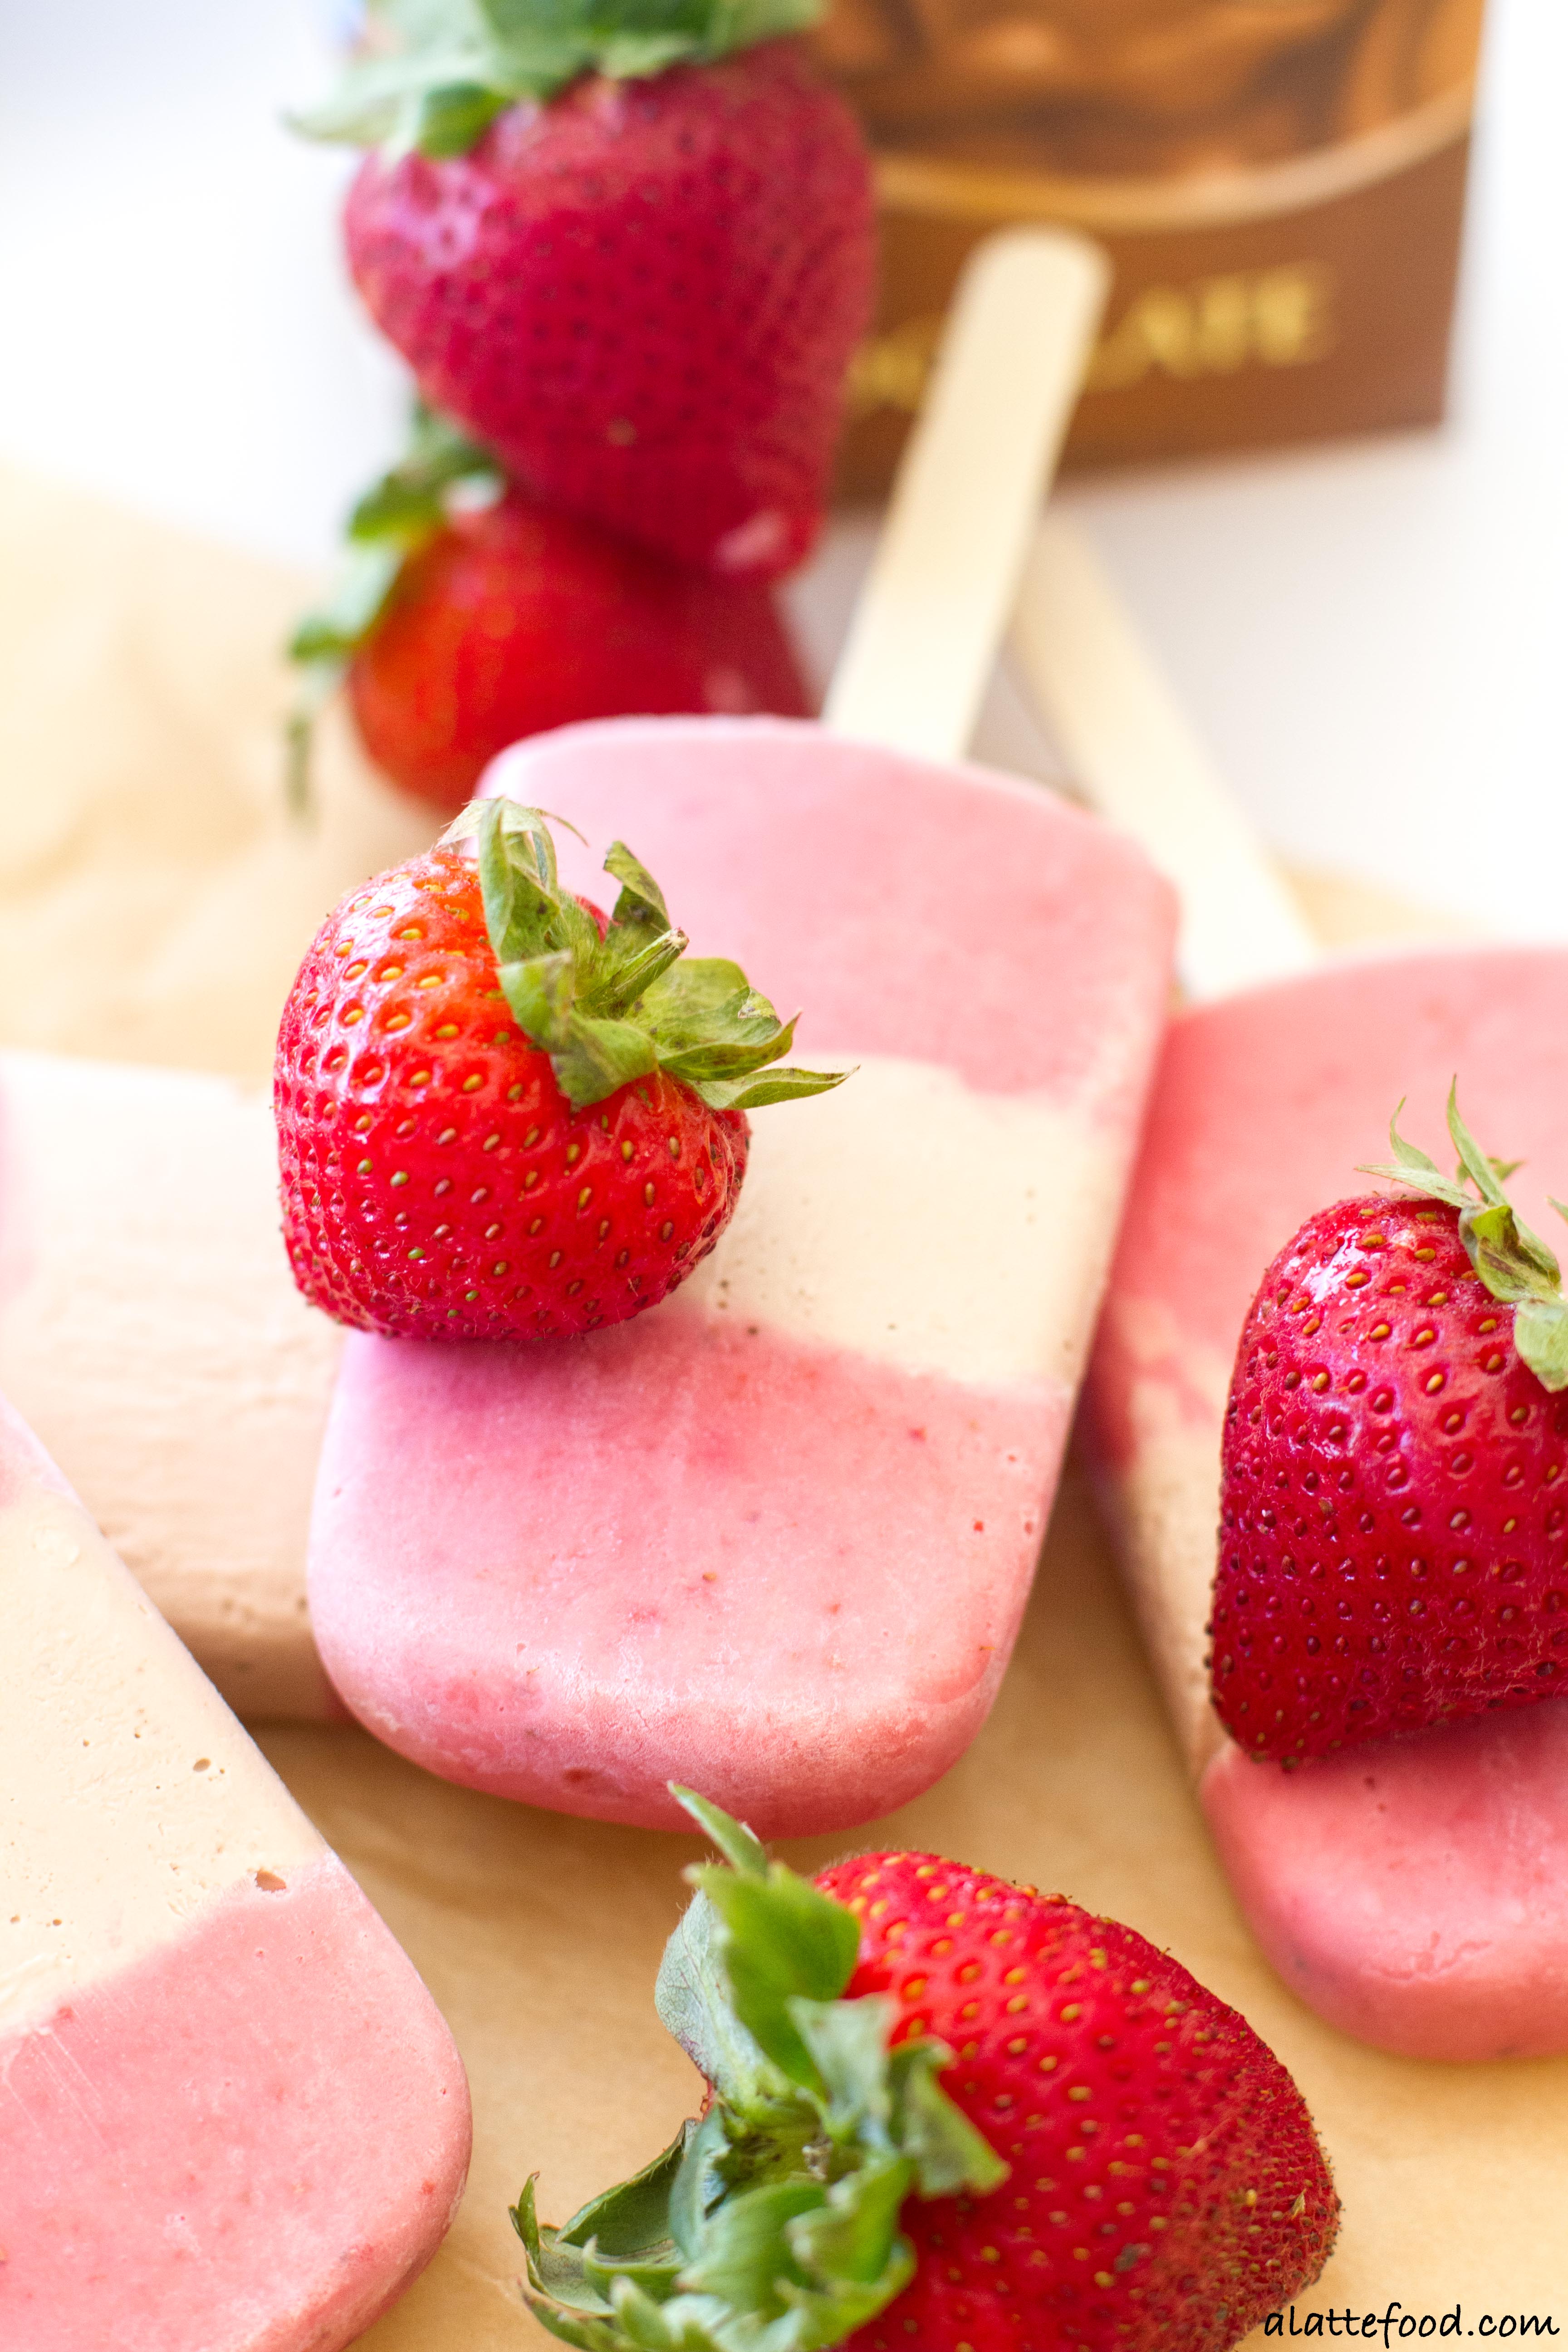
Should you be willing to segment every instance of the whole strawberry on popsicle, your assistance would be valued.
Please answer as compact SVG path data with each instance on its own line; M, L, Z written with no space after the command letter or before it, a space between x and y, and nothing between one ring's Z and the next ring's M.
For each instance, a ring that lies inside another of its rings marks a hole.
M1223 2352L1320 2274L1338 2229L1338 2200L1306 2106L1289 2075L1243 2020L1136 1932L1075 1905L923 1853L858 1855L805 1882L713 1804L675 1789L727 1860L688 1874L700 1891L668 1946L656 1995L660 2017L710 2084L707 2105L659 2159L556 2229L539 2226L531 2181L512 2216L528 2252L529 2305L552 2335L588 2352L729 2352L741 2344L810 2352L846 2343L856 2352Z
M817 16L820 0L623 0L563 11L537 0L372 0L370 52L351 65L336 99L301 121L306 131L373 148L350 193L344 215L350 267L374 318L406 357L427 400L477 434L530 494L685 561L734 577L773 577L800 562L815 541L840 414L846 365L870 314L875 249L868 160L853 117L791 38Z
M1283 1764L1568 1693L1568 1312L1556 1256L1513 1213L1501 1181L1511 1171L1485 1157L1459 1114L1455 1088L1447 1116L1460 1170L1450 1179L1391 1126L1394 1163L1364 1170L1412 1188L1416 1199L1361 1195L1312 1216L1268 1267L1241 1336L1222 1453L1222 1530L1214 1601L1212 1679L1215 1709L1245 1753Z
M551 1339L620 1322L658 1303L704 1258L732 1213L747 1162L747 1108L829 1090L845 1076L776 1066L794 1033L731 961L690 958L653 878L618 842L605 862L623 886L609 920L559 886L550 827L540 812L495 798L475 807L433 851L380 877L330 915L302 964L280 1023L274 1083L286 1245L305 1297L356 1328L423 1339Z

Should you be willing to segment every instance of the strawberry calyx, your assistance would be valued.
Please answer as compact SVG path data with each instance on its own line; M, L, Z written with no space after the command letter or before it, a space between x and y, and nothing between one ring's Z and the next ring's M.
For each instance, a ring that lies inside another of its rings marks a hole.
M474 842L489 939L497 959L500 987L523 1034L549 1054L557 1082L575 1109L584 1108L658 1069L687 1085L710 1109L744 1111L829 1090L851 1074L774 1066L790 1047L798 1014L784 1022L735 962L717 958L687 958L688 938L672 925L659 886L623 842L613 843L604 865L622 887L607 925L561 884L547 814L500 797L471 802L442 836L446 842Z
M551 2334L588 2352L812 2352L838 2344L879 2313L910 2280L916 2257L898 2224L905 2199L988 2194L1009 2170L936 2081L953 2053L934 2040L890 2042L897 2005L884 1995L844 1999L858 1957L860 1924L848 1909L767 1854L752 1832L689 1790L671 1790L725 1856L685 1874L698 1891L667 1947L655 1997L661 2020L712 2085L710 2105L653 2164L555 2229L539 2224L531 2179L510 2216L526 2250L528 2305Z
M408 451L358 499L344 526L345 557L323 600L302 616L287 646L288 657L300 670L300 687L287 725L289 805L300 814L309 806L310 747L315 719L342 681L348 663L379 620L404 566L446 525L453 505L460 499L472 505L491 503L505 491L505 476L492 455L422 401L415 402Z
M1484 1156L1458 1110L1456 1079L1450 1089L1446 1117L1459 1163L1454 1178L1446 1177L1428 1156L1402 1139L1396 1125L1405 1103L1398 1105L1389 1126L1394 1164L1363 1166L1358 1171L1396 1181L1458 1210L1458 1231L1474 1271L1493 1298L1514 1307L1514 1343L1519 1356L1550 1392L1568 1389L1568 1300L1563 1296L1561 1265L1551 1248L1520 1219L1503 1192L1503 1183L1520 1163L1501 1161ZM1553 1198L1550 1204L1568 1221L1568 1207Z
M351 61L329 100L292 118L295 128L311 138L384 149L395 156L416 151L438 158L461 154L476 144L495 117L519 101L544 101L588 71L614 79L649 79L678 64L708 62L755 44L805 30L820 16L826 0L370 0L365 50Z

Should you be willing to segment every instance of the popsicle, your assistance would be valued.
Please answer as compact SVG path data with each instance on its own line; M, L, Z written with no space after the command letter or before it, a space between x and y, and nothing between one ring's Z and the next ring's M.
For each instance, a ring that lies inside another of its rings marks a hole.
M279 1238L272 1119L266 1098L217 1076L10 1051L0 1060L0 1384L67 1472L108 1538L230 1704L246 1718L329 1716L334 1706L310 1634L303 1558L312 1483L342 1336L298 1297Z
M0 1402L0 1590L7 1634L0 1662L0 2342L19 2352L334 2352L385 2309L428 2260L447 2227L468 2168L470 2116L463 2070L442 2019L394 1939L148 1601L19 1416Z
M1182 891L1181 965L1195 1003L1172 1026L1156 1082L1085 1392L1084 1424L1148 1643L1220 1855L1254 1930L1279 1973L1321 2015L1360 2038L1417 2056L1464 2060L1568 2049L1568 1709L1552 1702L1352 1748L1289 1770L1251 1762L1225 1734L1209 1702L1205 1628L1216 1561L1221 1433L1238 1334L1266 1266L1310 1214L1373 1187L1357 1166L1384 1158L1389 1113L1407 1097L1406 1127L1434 1143L1456 1071L1470 1123L1524 1164L1510 1189L1539 1231L1568 1165L1568 953L1502 947L1375 955L1322 965L1258 843L1137 642L1092 551L1065 520L1049 519L1030 561L1013 647L1088 798L1143 841Z
M698 1782L763 1832L795 1834L860 1823L927 1787L973 1738L999 1684L1028 1589L1165 1006L1171 914L1167 891L1132 846L1037 788L929 756L962 746L1009 605L1049 442L1058 436L1100 285L1098 263L1072 243L1030 235L1000 239L967 282L950 346L827 709L831 731L784 720L616 720L533 740L502 757L488 787L566 817L600 850L619 835L659 874L696 951L731 955L776 1003L807 1007L795 1046L818 1067L846 1057L857 1074L834 1093L757 1113L741 1206L711 1256L662 1307L611 1329L533 1347L349 1336L323 1447L309 1560L312 1620L330 1675L349 1707L386 1742L452 1780L570 1812L676 1827L670 1779ZM566 880L592 887L586 854Z

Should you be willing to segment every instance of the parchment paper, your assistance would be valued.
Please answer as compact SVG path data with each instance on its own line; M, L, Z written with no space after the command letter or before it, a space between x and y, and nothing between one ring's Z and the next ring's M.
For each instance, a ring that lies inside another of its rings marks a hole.
M308 583L246 558L194 545L62 492L0 475L0 1039L265 1075L279 1003L320 913L351 882L430 836L431 822L375 782L336 733L323 750L324 822L311 838L292 836L279 816L276 722L284 694L272 653ZM1568 2336L1568 2060L1453 2069L1382 2056L1336 2035L1294 2000L1261 1962L1229 1899L1182 1773L1081 1480L1070 1471L1047 1542L1034 1602L994 1717L969 1755L929 1796L851 1843L918 1844L1069 1895L1139 1927L1245 2013L1296 2074L1329 2148L1347 2212L1340 2252L1295 2314L1363 2314L1459 2315L1458 2335L1524 2314ZM507 2205L536 2169L544 2215L557 2219L662 2147L694 2102L695 2077L653 2017L652 1979L697 1843L532 1813L429 1780L356 1731L281 1727L261 1735L266 1751L389 1920L451 2021L473 2081L478 2136L469 2193L450 2241L405 2301L363 2340L381 2352L489 2352L547 2340L520 2309ZM1335 938L1422 927L1354 887L1321 880L1303 895ZM790 1848L802 1867L829 1859L844 1840Z

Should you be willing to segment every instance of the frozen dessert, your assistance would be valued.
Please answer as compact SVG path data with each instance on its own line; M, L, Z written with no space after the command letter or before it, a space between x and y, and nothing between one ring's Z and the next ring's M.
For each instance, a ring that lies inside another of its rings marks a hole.
M37 1431L111 1542L233 1706L248 1719L331 1714L333 1705L310 1635L304 1589L305 1542L315 1465L342 1336L298 1297L279 1236L271 1117L265 1097L216 1076L10 1051L0 1057L0 1386Z
M595 844L625 835L666 878L697 952L723 944L777 1003L811 1007L797 1051L856 1071L835 1093L753 1118L750 1165L733 1220L703 1264L657 1312L573 1341L524 1348L350 1336L323 1450L310 1549L311 1613L330 1676L350 1708L388 1743L451 1778L561 1810L673 1824L668 1778L693 1777L760 1827L794 1833L862 1822L930 1784L979 1728L1007 1661L1040 1540L1164 1005L1169 919L1166 892L1131 847L1034 787L835 739L799 722L647 720L567 730L507 754L489 788L563 814Z
M463 2068L436 2007L387 1931L122 1566L24 1423L6 1406L0 1421L0 1584L7 1626L0 1711L0 2068L7 2115L0 2144L0 2337L11 2352L333 2352L362 2332L425 2265L448 2226L468 2168L470 2116Z
M1568 1058L1560 1045L1568 1013L1568 957L1501 949L1355 964L1192 1010L1173 1025L1162 1065L1088 1389L1089 1419L1146 1628L1220 1849L1253 1927L1285 1979L1337 2024L1383 2044L1436 2057L1492 2056L1568 2047L1568 1918L1561 1896L1568 1824L1560 1771L1568 1713L1551 1703L1353 1747L1291 1770L1250 1762L1222 1732L1209 1704L1206 1662L1218 1514L1221 1429L1237 1338L1263 1268L1314 1210L1366 1188L1355 1169L1373 1155L1394 1103L1440 1104L1458 1068L1470 1121L1525 1161L1509 1185L1532 1224L1551 1222L1544 1193L1568 1159ZM1409 1543L1442 1577L1430 1606L1507 1606L1509 1596L1483 1590L1472 1605L1451 1566L1469 1547L1429 1509ZM1337 1458L1321 1465L1326 1500L1342 1469ZM1489 1588L1504 1560L1480 1563Z
M1307 1219L1368 1187L1357 1169L1382 1158L1390 1113L1404 1099L1434 1112L1459 1072L1468 1120L1520 1167L1509 1184L1531 1226L1547 1225L1546 1191L1568 1166L1568 956L1550 950L1492 950L1387 956L1244 989L1246 938L1259 978L1300 965L1301 942L1286 927L1268 936L1273 878L1188 740L1165 731L1143 657L1077 535L1053 521L1033 566L1016 645L1090 794L1130 829L1184 853L1183 955L1193 971L1226 972L1232 992L1177 1018L1164 1049L1086 1390L1086 1425L1150 1648L1215 1838L1250 1922L1281 1976L1333 2023L1384 2046L1426 2057L1478 2058L1568 2049L1568 1927L1560 1894L1568 1819L1555 1767L1567 1733L1552 1703L1384 1737L1297 1764L1253 1763L1224 1732L1210 1703L1208 1659L1220 1523L1222 1437L1239 1338L1264 1271ZM1420 1507L1412 1484L1386 1565L1384 1642L1429 1612L1509 1611L1507 1541L1487 1550L1470 1599L1467 1476L1479 1488L1510 1467L1478 1462L1454 1429L1449 1507ZM1301 1555L1344 1513L1346 1547L1370 1528L1344 1450L1349 1422L1301 1446L1302 1488L1278 1507L1304 1517ZM1424 1291L1432 1313L1399 1324L1439 1402L1458 1325ZM1390 1480L1411 1480L1418 1432L1371 1386L1367 1410L1385 1412ZM1360 1605L1344 1588L1321 1592L1321 1645L1337 1655ZM1226 856L1228 890L1205 894L1205 852ZM1325 1363L1304 1374L1307 1393L1339 1394ZM1483 1371L1501 1373L1505 1352L1488 1336Z

